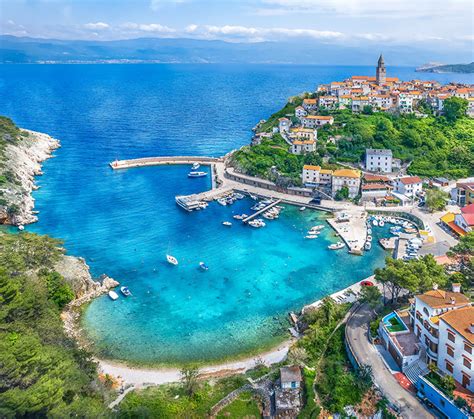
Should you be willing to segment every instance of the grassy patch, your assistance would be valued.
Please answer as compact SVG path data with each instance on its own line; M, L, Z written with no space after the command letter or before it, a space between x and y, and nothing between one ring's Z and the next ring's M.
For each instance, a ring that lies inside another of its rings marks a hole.
M247 391L240 394L240 396L220 412L216 417L220 419L227 418L260 418L261 416L260 403L251 392Z

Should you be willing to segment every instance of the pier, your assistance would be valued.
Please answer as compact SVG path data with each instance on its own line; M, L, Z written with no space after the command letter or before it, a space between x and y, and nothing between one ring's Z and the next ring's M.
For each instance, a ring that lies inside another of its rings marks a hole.
M149 157L124 160L116 160L109 163L110 167L115 170L149 166L170 165L177 165L198 163L202 165L210 165L223 162L223 158L219 158L200 156L171 156L169 157Z
M252 219L265 212L272 208L278 204L283 200L279 199L278 200L271 203L264 208L258 211L242 220L244 224L245 223L246 223L252 220Z

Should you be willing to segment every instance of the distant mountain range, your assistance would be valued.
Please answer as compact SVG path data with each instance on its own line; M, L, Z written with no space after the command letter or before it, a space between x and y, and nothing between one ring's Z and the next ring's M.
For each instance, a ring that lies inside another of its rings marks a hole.
M451 64L429 63L424 65L417 68L416 71L420 72L441 73L474 73L474 62L467 64Z
M367 45L355 46L327 43L319 41L266 42L252 43L233 43L214 40L145 38L111 41L92 41L45 39L0 35L0 63L274 63L340 65L374 65L376 58L381 50L391 65L414 65L433 56L433 52L402 46ZM448 61L460 59L455 52L448 52L438 58Z

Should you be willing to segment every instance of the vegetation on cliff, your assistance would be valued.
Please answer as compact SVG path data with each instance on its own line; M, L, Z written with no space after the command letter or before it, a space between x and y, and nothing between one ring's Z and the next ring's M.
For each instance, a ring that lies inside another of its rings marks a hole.
M89 354L77 348L76 344L65 335L60 315L61 310L74 296L69 286L58 273L53 270L54 264L61 256L60 242L51 238L28 233L0 235L0 417L102 417L106 411L99 390L96 367Z
M428 115L420 119L411 114L398 115L381 112L353 113L349 110L322 111L321 114L332 114L336 120L333 126L326 125L318 131L318 140L316 152L298 156L288 153L289 147L278 134L258 145L245 147L235 152L232 158L232 164L244 173L273 180L277 172L284 176L296 185L301 184L300 175L304 164L315 164L343 162L357 164L363 160L366 148L390 148L395 158L400 158L404 163L412 162L408 169L409 174L429 177L442 176L453 178L460 178L474 175L474 119L464 116L466 101L457 97L444 101L447 111L446 116ZM278 124L278 117L285 115L290 117L295 105L290 103L274 115L259 130L269 131Z

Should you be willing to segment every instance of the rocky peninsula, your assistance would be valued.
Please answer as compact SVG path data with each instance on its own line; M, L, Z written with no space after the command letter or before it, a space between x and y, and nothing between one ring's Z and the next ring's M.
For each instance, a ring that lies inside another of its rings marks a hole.
M36 188L34 177L42 174L41 166L44 161L52 156L52 152L61 146L59 141L46 134L17 128L11 120L5 117L0 117L0 224L17 225L17 226L36 222L38 218L34 213L34 199L31 192Z

